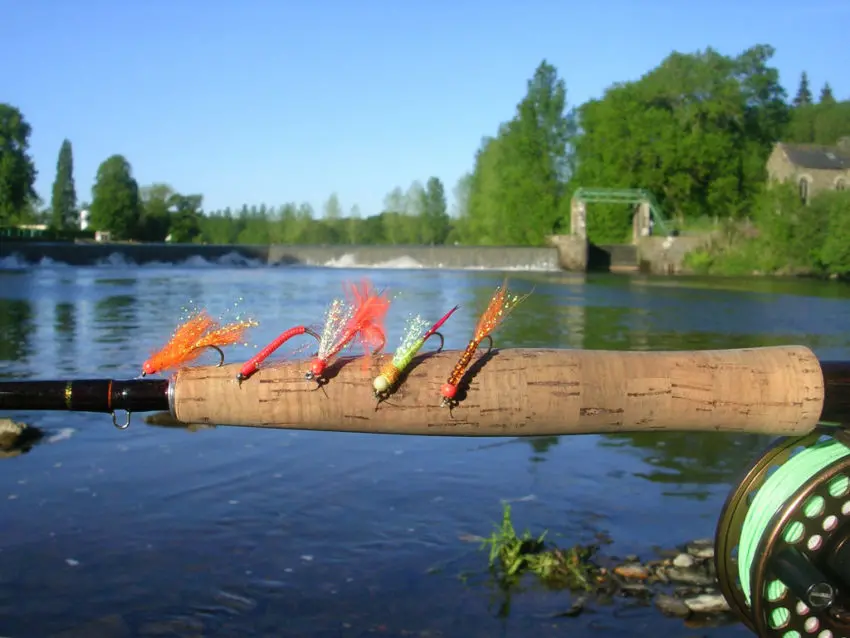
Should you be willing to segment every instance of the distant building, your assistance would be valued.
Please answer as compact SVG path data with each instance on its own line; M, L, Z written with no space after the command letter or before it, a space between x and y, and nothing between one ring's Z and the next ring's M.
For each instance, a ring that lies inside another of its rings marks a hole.
M88 210L80 210L79 214L80 226L80 230L86 230L89 225L89 220L90 214Z
M850 190L850 137L842 137L835 146L824 146L801 144L776 143L766 165L769 180L780 182L791 181L796 184L802 201L808 203L815 194L828 190Z

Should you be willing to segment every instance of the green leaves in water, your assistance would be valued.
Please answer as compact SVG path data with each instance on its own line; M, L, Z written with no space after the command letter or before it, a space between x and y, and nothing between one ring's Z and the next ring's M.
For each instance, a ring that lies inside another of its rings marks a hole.
M536 539L528 530L518 535L512 522L510 504L505 503L502 520L490 536L483 541L482 548L489 547L489 567L501 584L508 586L517 584L524 573L533 573L548 587L590 591L594 589L599 575L599 569L591 560L596 550L592 547L576 546L566 549L545 545L546 530Z

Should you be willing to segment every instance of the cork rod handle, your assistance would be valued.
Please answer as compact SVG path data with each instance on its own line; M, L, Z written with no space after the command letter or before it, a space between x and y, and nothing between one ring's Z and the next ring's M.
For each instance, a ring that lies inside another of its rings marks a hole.
M824 408L824 376L818 360L812 351L802 345L745 349L668 352L635 352L538 349L507 349L478 354L460 387L460 403L451 410L440 406L440 389L460 354L457 350L419 356L394 394L377 408L370 383L390 354L375 358L370 371L364 371L360 361L343 360L334 366L323 391L303 377L308 365L302 360L264 368L240 386L235 380L239 364L182 369L173 381L172 414L182 422L291 429L422 435L476 436L527 436L646 431L713 431L797 435L813 430Z

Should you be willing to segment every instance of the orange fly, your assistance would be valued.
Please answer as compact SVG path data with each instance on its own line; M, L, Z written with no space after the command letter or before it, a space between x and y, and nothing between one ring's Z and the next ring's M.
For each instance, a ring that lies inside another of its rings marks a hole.
M156 374L183 366L198 358L207 348L217 351L220 357L219 366L224 363L224 354L220 348L233 345L241 341L246 330L259 324L253 320L240 320L224 325L211 318L206 311L202 310L195 313L177 328L170 339L163 347L144 362L141 375Z
M509 295L507 289L507 280L505 280L492 297L487 307L479 319L473 336L459 359L446 383L442 385L441 390L442 399L441 407L457 405L456 397L458 386L476 351L484 339L488 339L490 348L493 344L491 335L515 308L520 303L528 297L531 293L522 296L516 295Z
M386 340L384 328L384 320L391 302L384 292L376 293L368 280L364 280L359 288L356 284L347 284L349 301L334 300L328 311L325 324L321 334L318 352L305 376L306 380L314 380L321 383L325 380L324 374L332 359L345 348L357 337L364 348L366 355L379 353L384 347ZM368 359L364 359L364 364L368 367Z

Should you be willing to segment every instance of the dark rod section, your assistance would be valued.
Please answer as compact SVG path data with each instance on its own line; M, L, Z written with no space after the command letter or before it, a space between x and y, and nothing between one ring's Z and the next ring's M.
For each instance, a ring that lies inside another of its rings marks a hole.
M90 379L86 380L15 381L9 382L0 382L0 410L58 410L106 413L122 410L133 412L167 411L169 408L167 394L170 381L162 379L126 380Z
M772 557L769 564L773 574L789 588L799 599L803 601L811 608L817 610L827 608L833 604L835 597L835 590L824 575L811 563L807 557L793 547L788 547L778 554Z
M825 394L821 420L828 422L834 422L850 424L850 362L844 361L821 361L821 368L823 373Z

